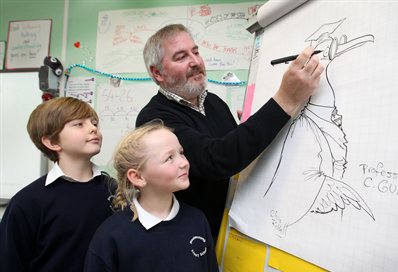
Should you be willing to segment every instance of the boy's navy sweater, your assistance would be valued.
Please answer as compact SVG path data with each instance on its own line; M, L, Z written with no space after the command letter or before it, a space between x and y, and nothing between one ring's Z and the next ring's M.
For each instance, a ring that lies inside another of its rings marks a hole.
M139 271L162 272L219 272L215 253L213 240L208 223L203 213L199 210L180 202L180 208L176 217L169 221L163 221L148 230L143 227L139 220L132 221L133 213L129 208L116 213L105 221L100 227L94 236L87 253L85 268L85 272L122 272Z
M0 225L0 255L2 259L0 263L1 272L24 271L74 271L79 272L83 271L85 255L90 241L95 231L102 222L113 213L111 209L109 200L112 190L109 183L110 177L103 175L97 176L89 182L72 182L59 178L49 185L45 186L46 174L27 186L20 191L12 198L7 207Z
M142 110L137 117L136 127L154 119L162 119L166 125L173 129L184 149L185 154L190 164L190 188L176 193L177 199L202 210L208 218L214 238L218 235L225 206L230 177L238 173L251 163L255 158L261 154L290 119L290 118L272 98L246 121L238 127L226 103L213 93L208 92L204 104L206 116L188 107L168 99L159 91Z

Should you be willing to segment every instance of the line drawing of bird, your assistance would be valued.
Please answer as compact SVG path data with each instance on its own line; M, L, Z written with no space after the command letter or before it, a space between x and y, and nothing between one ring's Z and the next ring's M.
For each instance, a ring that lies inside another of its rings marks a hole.
M276 182L283 191L283 195L299 200L294 203L294 207L271 209L269 215L276 234L281 237L286 235L288 228L302 220L308 213L319 214L326 214L340 211L342 218L344 210L351 206L358 210L362 210L368 214L372 220L376 220L371 209L353 187L343 181L345 171L347 167L347 149L348 143L342 124L342 116L338 112L335 102L335 91L328 76L328 69L333 60L350 51L369 43L374 43L374 35L370 34L359 36L349 40L345 34L338 37L333 34L347 18L344 18L335 22L323 24L304 41L311 44L315 50L323 50L321 60L328 62L325 69L325 74L328 90L315 97L311 97L307 103L289 127L283 142L278 163L271 181L267 187L263 196L265 199ZM303 153L311 155L304 160L300 157ZM279 184L289 182L288 187Z

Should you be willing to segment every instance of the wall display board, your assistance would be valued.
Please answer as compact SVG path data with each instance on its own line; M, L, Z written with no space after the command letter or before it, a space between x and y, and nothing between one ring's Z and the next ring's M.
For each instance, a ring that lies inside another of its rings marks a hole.
M249 167L241 174L229 215L231 226L248 236L294 255L331 271L395 271L398 266L398 180L398 109L396 105L398 84L395 65L397 58L394 53L398 38L396 34L398 1L334 1L310 0L264 28L256 58L256 70L249 71L257 76L249 82L253 90L251 113L255 112L277 89L288 64L270 65L271 60L300 53L309 44L323 53L317 54L326 68L316 92L279 135L269 148ZM279 1L271 1L261 6L257 15L260 24L268 14L267 6Z
M6 47L6 42L4 41L0 41L0 70L3 70L4 68L5 51Z
M19 70L23 69L38 70L41 65L42 67L44 58L49 55L52 20L46 20L14 21L9 22L9 26L6 53L5 68L9 70Z

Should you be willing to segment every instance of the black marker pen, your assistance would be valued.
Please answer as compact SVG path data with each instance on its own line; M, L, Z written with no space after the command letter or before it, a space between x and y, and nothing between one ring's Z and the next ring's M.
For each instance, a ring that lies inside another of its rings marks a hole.
M289 56L273 60L270 62L273 66L277 64L286 63L287 63L296 59L299 55L291 55L293 56ZM315 50L312 54L311 56L323 52L323 50Z

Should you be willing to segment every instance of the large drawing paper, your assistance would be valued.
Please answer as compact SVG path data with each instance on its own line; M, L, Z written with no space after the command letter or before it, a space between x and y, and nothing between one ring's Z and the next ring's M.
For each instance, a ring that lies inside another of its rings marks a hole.
M398 1L323 1L308 1L287 16L283 17L264 29L252 109L253 113L276 92L288 64L270 65L271 60L299 53L309 44L324 52L318 55L326 68L317 91L278 136L271 146L241 176L230 212L231 225L243 233L332 271L395 271L398 266L398 189L398 106L398 84L396 68L397 58L395 50L398 39L396 28L398 24Z

